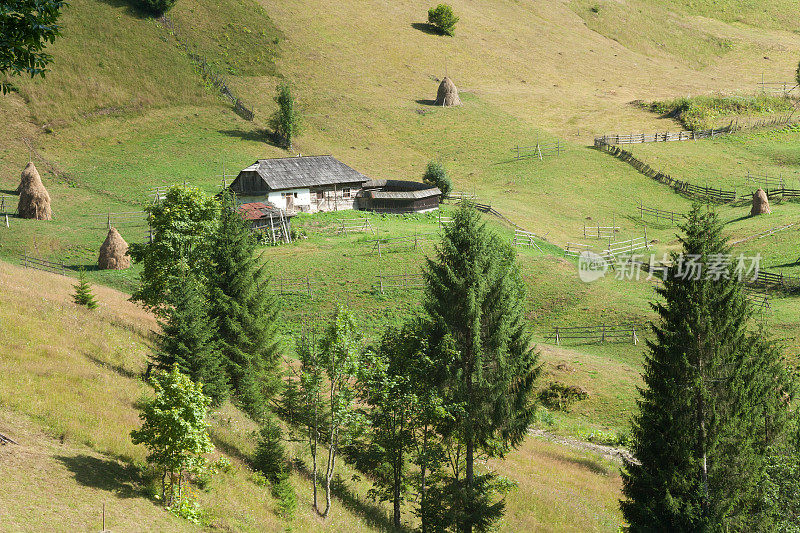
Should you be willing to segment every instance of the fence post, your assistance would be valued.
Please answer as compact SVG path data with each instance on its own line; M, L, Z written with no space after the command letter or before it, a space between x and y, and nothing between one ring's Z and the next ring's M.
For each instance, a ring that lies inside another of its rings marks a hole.
M605 342L606 333L605 324L604 324L600 327L602 327L602 337L601 342Z
M310 299L314 300L313 299L313 294L309 276L307 274L306 279L308 292Z
M560 345L559 328L557 325L555 328L555 336L556 344L559 345Z
M633 341L634 345L638 345L638 339L635 330L635 326L632 326L632 333Z

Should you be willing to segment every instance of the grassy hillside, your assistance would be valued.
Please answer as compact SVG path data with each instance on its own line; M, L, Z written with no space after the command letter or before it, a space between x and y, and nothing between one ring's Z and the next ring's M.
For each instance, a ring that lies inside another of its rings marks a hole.
M610 156L588 148L594 135L613 132L669 131L681 125L629 103L707 94L752 94L758 81L789 81L800 55L796 2L679 0L534 2L453 0L452 5L461 19L452 39L433 34L425 24L428 5L409 0L391 3L375 1L180 0L170 15L176 25L176 35L123 1L73 0L63 14L63 35L50 49L55 61L45 80L14 79L17 92L0 98L0 194L12 196L30 152L21 137L29 138L39 155L33 155L53 200L54 220L45 223L11 218L11 228L0 227L0 258L16 263L22 252L88 269L91 281L128 292L137 284L138 269L103 273L92 268L106 232L106 212L142 211L152 187L185 182L215 193L221 181L258 158L288 155L266 141L276 81L291 82L305 121L294 150L306 154L329 153L373 178L419 179L426 162L436 157L449 167L457 189L473 192L520 225L545 237L544 252L521 248L520 260L529 290L528 317L546 367L543 381L556 380L586 388L590 397L567 413L540 416L543 428L584 438L599 431L624 432L634 406L644 345L625 344L553 346L546 337L554 326L646 321L651 319L652 284L612 278L585 285L557 248L574 241L602 248L608 243L584 236L583 226L620 225L619 239L642 236L646 228L636 209L639 203L684 213L690 201ZM31 512L15 499L24 486L11 483L0 489L0 517L50 530L67 520L79 529L96 529L97 511L105 500L120 520L112 530L135 530L142 521L167 531L192 528L164 513L144 495L144 483L130 467L144 456L125 436L137 423L134 405L148 389L139 380L154 321L113 289L97 288L103 307L94 314L70 304L70 280L0 264L0 345L11 348L0 374L0 430L21 437L24 454L3 448L2 468L21 484L19 472L36 472L35 487L54 483L48 500ZM336 214L295 219L309 237L289 246L264 249L263 259L278 273L306 274L317 281L315 296L283 295L280 299L282 331L288 343L302 324L321 322L339 301L351 305L370 340L420 307L419 290L377 291L375 275L417 271L436 236L420 250L403 249L375 258L365 236L335 236ZM616 466L554 444L528 439L522 448L494 466L517 481L520 488L510 496L504 531L616 531L621 524L616 502L620 484ZM635 146L634 154L680 178L743 191L746 172L793 175L799 171L796 131L744 133L711 141ZM214 416L214 438L219 450L233 460L235 469L198 496L219 530L276 530L282 528L268 491L253 484L242 458L252 449L252 425L230 405ZM365 500L368 484L344 468L345 490L333 517L323 524L302 504L294 526L297 531L384 530L383 509ZM720 208L728 234L736 240L800 219L797 203L777 205L769 217L746 218L747 205ZM762 253L766 267L799 273L797 228L737 246L746 253ZM800 306L796 297L777 295L762 319L794 358L800 350ZM255 122L243 121L203 79L185 49L203 54L256 113ZM438 231L435 217L370 217L381 238ZM461 90L463 107L447 110L430 105L442 76L450 75ZM566 151L558 158L512 160L512 148L559 140ZM675 227L647 222L647 235L658 256L675 247ZM145 239L143 221L132 220L118 228L129 242ZM309 502L309 483L298 474L292 479L302 502ZM491 226L510 240L511 230L492 219ZM64 510L65 500L82 501Z

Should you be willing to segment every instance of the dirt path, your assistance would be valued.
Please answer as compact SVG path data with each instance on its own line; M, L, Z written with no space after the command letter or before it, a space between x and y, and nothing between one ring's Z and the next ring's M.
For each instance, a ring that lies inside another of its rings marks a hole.
M616 447L592 443L569 437L559 436L545 430L534 429L529 431L529 434L537 438L543 439L564 446L583 451L591 452L604 458L621 464L623 458L632 461L633 457L629 450L621 447Z

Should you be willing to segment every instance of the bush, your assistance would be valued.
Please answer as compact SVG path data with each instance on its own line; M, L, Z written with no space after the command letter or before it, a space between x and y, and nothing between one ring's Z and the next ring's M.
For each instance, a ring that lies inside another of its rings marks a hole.
M800 63L799 63L796 71L796 75L795 78L799 86L800 84Z
M148 11L152 13L157 16L159 16L165 13L173 7L177 0L141 0L142 6Z
M273 485L272 492L273 496L278 499L278 514L283 518L288 520L293 517L297 507L297 496L293 487L288 477L283 477L278 483Z
M572 404L576 402L587 398L588 394L585 390L577 386L568 386L560 382L550 382L547 388L539 392L539 400L547 407L551 409L556 409L564 411L568 411Z
M291 149L293 139L298 133L300 129L300 116L295 104L295 100L288 84L284 83L277 86L274 100L278 104L278 108L271 119L271 126L279 139L287 149Z
M451 36L454 34L454 25L458 22L459 18L455 16L450 5L446 4L439 4L437 7L428 9L428 22L437 28L444 34Z
M423 178L423 182L427 183L439 188L442 193L442 199L447 198L452 188L452 184L447 174L445 167L439 162L435 161L430 161L427 166Z

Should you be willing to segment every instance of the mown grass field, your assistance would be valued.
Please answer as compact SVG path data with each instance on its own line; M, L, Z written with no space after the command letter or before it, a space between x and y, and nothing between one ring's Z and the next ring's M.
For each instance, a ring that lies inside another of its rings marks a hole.
M137 378L148 352L153 319L124 299L137 282L138 269L105 273L92 268L106 232L106 212L142 211L152 187L184 182L216 194L224 173L229 177L258 158L329 153L372 178L419 179L429 159L446 163L458 190L472 192L521 226L544 237L543 251L519 247L519 259L528 288L528 319L546 367L542 385L554 379L586 388L590 396L567 413L540 416L542 427L583 438L597 431L624 432L634 407L645 343L551 345L546 338L554 326L631 322L643 325L651 318L652 283L612 278L585 285L558 249L572 241L604 248L608 243L584 237L583 226L620 226L619 240L644 235L638 204L685 213L691 202L609 156L589 148L593 137L605 133L673 131L681 126L629 103L705 94L752 94L758 81L790 81L800 54L797 2L616 0L450 2L461 18L454 39L432 34L425 24L428 4L407 0L392 3L253 0L180 0L172 13L180 38L202 52L257 114L254 123L244 121L209 87L171 33L125 1L73 0L64 12L62 37L49 49L55 60L45 80L13 79L17 92L0 99L0 194L12 196L29 155L23 136L59 171L54 174L34 155L53 201L54 219L45 223L11 218L9 230L0 226L0 258L14 264L22 252L87 269L104 306L94 315L69 304L70 280L2 265L0 272L0 346L12 348L0 374L0 425L32 446L14 462L1 463L12 475L37 469L36 487L54 486L45 502L27 507L14 499L23 486L8 483L0 494L0 517L50 530L67 520L79 529L94 529L98 508L109 499L124 518L112 530L135 530L142 521L165 530L191 529L133 490L138 481L125 470L144 456L126 437L136 423L134 404L147 389ZM434 235L419 249L400 249L375 258L367 235L336 236L336 214L294 219L307 236L291 245L264 249L263 258L276 276L307 276L316 281L313 300L303 295L278 295L287 357L301 324L320 325L340 302L352 306L369 341L420 308L421 290L376 290L376 275L416 271L433 251ZM553 444L530 439L496 468L518 482L503 527L505 531L616 531L621 524L617 504L620 482L616 467ZM709 141L635 146L636 156L680 178L746 193L746 171L798 179L797 131L748 132ZM215 442L235 467L198 496L218 529L281 530L269 492L252 483L241 457L251 449L253 425L229 405L213 419ZM331 519L323 523L309 510L310 487L299 475L293 478L301 504L294 530L369 531L385 529L380 509L363 500L368 486L345 467L343 477L355 499L344 496ZM305 121L291 154L266 142L275 86L280 81L291 83ZM797 274L798 227L736 246L734 250L763 256L762 266ZM736 240L800 219L799 204L783 203L769 217L747 218L748 205L719 208L728 234ZM795 359L800 348L800 306L796 297L774 295L771 309L759 316ZM435 217L369 217L382 238L438 231ZM559 158L512 160L512 148L557 140L567 148ZM447 110L430 105L442 76L453 77L465 105ZM656 257L676 247L676 228L650 221L646 231ZM118 228L129 242L143 240L147 228L133 221ZM489 218L492 229L511 240L511 229ZM63 509L70 498L83 502Z

